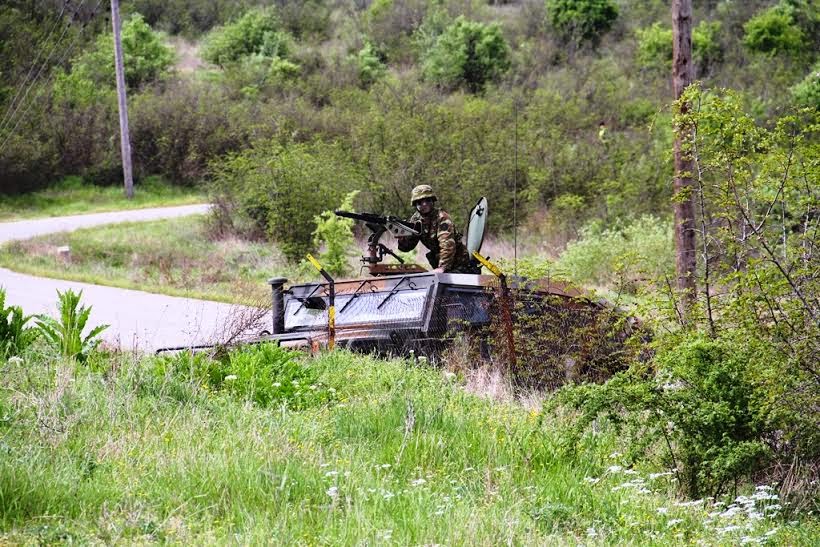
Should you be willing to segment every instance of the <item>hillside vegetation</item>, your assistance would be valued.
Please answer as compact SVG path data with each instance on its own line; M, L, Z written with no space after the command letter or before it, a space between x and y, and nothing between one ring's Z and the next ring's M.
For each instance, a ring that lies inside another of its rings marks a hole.
M29 538L38 517L57 513L65 534L115 541L121 537L212 541L251 540L282 534L290 542L501 543L643 542L672 543L766 541L767 510L777 513L782 543L807 543L820 502L820 191L820 64L820 12L811 0L696 1L693 40L697 82L676 105L670 91L671 33L668 2L657 0L479 0L137 1L125 2L124 40L137 182L157 175L177 186L204 186L217 207L206 226L178 223L176 237L156 238L157 226L146 226L135 238L107 229L74 244L79 269L185 287L204 279L202 292L276 272L298 272L305 252L314 252L339 275L348 275L355 228L327 212L339 206L403 216L412 186L430 182L460 227L478 196L489 196L496 258L508 272L562 278L604 290L617 304L629 300L640 327L596 384L569 385L549 395L542 412L481 401L442 379L439 370L336 353L313 359L284 356L274 347L217 358L148 359L135 363L93 352L84 366L24 352L18 342L6 344L2 422L8 432L0 522ZM116 104L110 63L110 37L102 14L83 4L66 33L78 46L51 61L23 99L20 93L55 20L63 3L9 1L0 8L0 189L7 194L32 192L67 174L104 186L119 181ZM675 286L672 235L672 148L676 134L693 165L697 264L695 301L684 314ZM546 313L517 330L524 366L505 377L516 395L539 383L531 379L590 364L539 359L561 342L583 356L598 342ZM48 246L60 238L10 245L1 260L59 269ZM178 71L170 44L185 40L204 64ZM8 340L27 340L21 309L0 313ZM689 500L677 506L658 500L648 473L670 473L667 492ZM304 374L314 388L281 391L280 375ZM468 376L482 363L466 361L466 353L440 363ZM232 262L227 268L191 257L205 252ZM515 220L520 253L506 242ZM727 514L748 521L720 525Z

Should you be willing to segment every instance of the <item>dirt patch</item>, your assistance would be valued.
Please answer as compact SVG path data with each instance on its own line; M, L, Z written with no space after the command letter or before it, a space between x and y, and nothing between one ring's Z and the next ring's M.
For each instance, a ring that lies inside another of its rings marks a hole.
M200 56L200 44L187 41L183 38L179 37L175 37L169 41L176 51L177 60L175 67L178 72L191 73L207 65Z

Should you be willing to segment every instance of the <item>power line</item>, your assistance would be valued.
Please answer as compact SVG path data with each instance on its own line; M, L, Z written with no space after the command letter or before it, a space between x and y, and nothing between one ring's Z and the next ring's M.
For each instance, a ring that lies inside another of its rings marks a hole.
M13 100L7 112L11 114L8 117L4 116L3 122L0 126L0 133L9 126L27 97L45 67L46 67L54 54L55 50L62 40L68 30L72 26L74 15L68 22L60 36L50 49L47 57L40 66L31 82L29 84L29 77L36 66L37 62L35 62L25 80L15 96L15 100L25 87L25 92L19 102L15 105ZM80 10L85 1L83 0L77 10ZM37 60L39 60L42 48L38 54Z
M93 19L97 13L102 0L98 0L98 1L88 20L81 25L80 30L71 43L68 48L64 50L63 54L58 61L57 64L61 64L63 61L73 50L86 27ZM21 116L19 116L14 126L0 145L0 154L2 154L6 144L10 141L20 123L25 117L28 112L35 101L31 100ZM53 71L46 81L47 85L55 77L55 73Z
M8 108L4 114L2 121L0 121L0 132L2 128L6 123L19 96L21 95L23 88L25 88L35 69L44 50L44 48L40 48L37 55L30 68L22 84L18 87L17 91L9 104ZM64 2L61 10L54 23L42 43L46 44L53 33L61 21L66 9L70 4L70 1ZM64 34L65 30L56 43L55 44L59 42ZM70 20L69 23L66 27L66 30L71 23Z

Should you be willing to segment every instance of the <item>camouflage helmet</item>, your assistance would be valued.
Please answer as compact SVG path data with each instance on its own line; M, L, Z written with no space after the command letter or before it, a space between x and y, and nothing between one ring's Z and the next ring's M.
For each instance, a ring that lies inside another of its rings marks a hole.
M419 185L412 189L411 198L411 205L415 206L416 202L426 198L431 198L435 201L437 198L431 186L427 185Z

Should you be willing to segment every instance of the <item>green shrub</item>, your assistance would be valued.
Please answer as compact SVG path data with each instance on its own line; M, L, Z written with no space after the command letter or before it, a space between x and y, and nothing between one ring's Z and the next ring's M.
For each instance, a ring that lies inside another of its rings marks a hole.
M353 60L358 70L359 82L365 89L383 77L387 69L384 56L370 42L366 42L362 48L353 58Z
M617 284L624 281L629 284L620 288L635 290L634 284L647 280L653 281L669 273L674 261L674 249L671 223L651 216L645 216L624 226L605 227L601 222L594 222L582 228L580 239L569 244L560 257L556 265L577 282L600 284Z
M510 67L510 51L498 24L487 25L482 23L469 21L460 16L437 40L434 46L424 54L423 69L426 77L439 85L450 88L464 87L474 93L482 91L487 83L500 77Z
M769 53L774 55L782 53L791 54L799 53L804 45L804 36L802 31L794 22L794 11L792 7L784 3L780 3L752 17L744 26L744 33L743 43L749 50L759 53Z
M0 286L0 358L4 359L10 356L19 355L38 337L39 331L33 328L24 326L33 316L25 316L20 306L5 306L6 292L4 288Z
M272 134L275 129L260 122L255 105L234 100L217 86L179 80L162 86L153 86L129 99L132 151L135 173L141 178L158 172L174 183L188 185L197 183L206 175L208 162L245 145L251 134L258 137Z
M164 43L162 35L153 31L140 14L133 14L122 23L122 42L126 83L129 88L135 89L162 78L174 62L174 54L172 49ZM96 86L112 88L116 86L114 62L113 39L111 34L103 33L97 39L93 48L79 57L75 62L64 88L87 93L88 84L82 82L91 81Z
M652 453L664 453L663 461L678 477L681 489L692 498L708 495L719 496L736 487L738 480L751 478L772 453L766 443L776 434L777 424L770 420L772 405L765 403L769 397L757 379L760 370L777 368L768 360L773 356L760 345L723 339L713 340L696 334L664 339L653 369L638 364L601 386L587 385L565 389L550 405L565 403L582 412L575 431L576 436L599 417L608 419L627 435L630 446L628 457L632 461Z
M275 12L271 8L258 8L250 10L237 20L224 26L214 29L207 38L202 53L202 58L221 67L235 63L248 56L255 55L271 59L287 57L291 49L291 39L288 33L281 29L281 24Z
M672 29L660 22L656 22L652 26L636 30L638 42L637 60L643 67L670 70L673 52L673 36ZM692 35L693 57L701 72L705 72L713 64L720 61L722 54L722 49L718 39L721 27L720 22L701 21L693 30Z
M282 145L275 141L259 142L241 153L230 155L212 164L213 181L210 187L218 205L216 213L222 220L222 224L243 232L267 236L278 242L283 253L291 260L301 259L312 247L316 216L326 209L327 203L339 203L346 193L363 187L363 178L345 150L340 145L319 142Z
M803 80L791 88L791 92L795 102L799 105L817 109L820 110L820 64L818 62Z
M85 362L90 354L100 343L99 334L110 325L100 325L92 329L88 334L83 337L83 333L90 315L91 307L80 306L82 291L75 293L70 289L63 292L57 291L58 299L59 320L43 315L37 316L37 326L48 343L63 357Z
M572 40L585 41L597 44L603 34L610 30L618 16L618 9L616 4L610 0L546 0L546 6L549 19L553 27L560 32L567 41Z
M316 229L313 234L315 248L324 248L319 260L326 270L333 275L339 276L347 274L350 270L349 259L355 248L355 241L353 233L354 220L337 216L332 210L321 213L315 219ZM338 209L345 211L353 211L353 201L359 192L354 190L345 196Z

